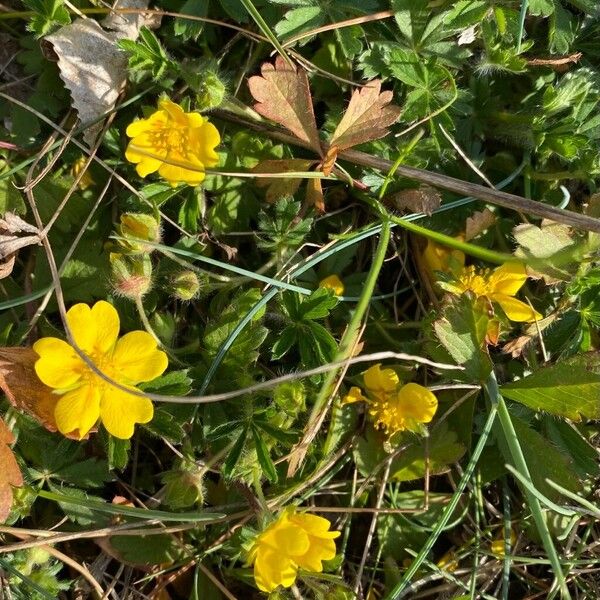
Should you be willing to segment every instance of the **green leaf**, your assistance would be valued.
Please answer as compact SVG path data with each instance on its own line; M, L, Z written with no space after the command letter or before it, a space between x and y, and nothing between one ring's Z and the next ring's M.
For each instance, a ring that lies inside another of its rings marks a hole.
M156 535L123 536L115 535L110 537L110 545L116 550L122 561L129 564L141 566L148 565L170 564L182 556L182 548L180 543L176 541L174 536L167 534L158 534Z
M577 22L573 14L562 7L560 2L556 1L554 11L550 18L549 38L550 40L549 48L552 53L563 54L567 54L570 50L575 38L577 31Z
M176 371L172 371L149 382L140 384L138 387L142 390L164 395L184 396L190 393L192 386L192 379L188 376L189 368Z
M20 192L14 186L12 178L6 177L0 180L0 216L3 216L5 213L10 212L21 215L26 213L26 208L25 202Z
M274 30L277 35L282 38L291 37L301 32L316 28L324 23L324 16L322 10L319 6L305 6L293 9L285 13L284 18L275 25Z
M531 475L532 482L536 489L553 501L561 498L559 493L545 482L547 478L572 491L577 491L582 488L579 479L573 472L573 463L572 459L558 450L551 442L521 419L511 413L511 419ZM500 441L499 446L508 464L514 465L504 441ZM503 436L498 436L500 440Z
M541 16L546 17L550 15L554 12L554 0L529 0L528 9L529 14L536 16Z
M130 440L122 440L108 434L108 450L107 454L108 456L109 468L122 470L127 466L129 459L129 453L131 445Z
M252 425L252 434L257 455L258 460L264 475L269 481L273 483L277 482L278 478L277 472L270 456L270 453L265 443L256 427Z
M176 36L180 36L183 41L196 40L203 31L204 24L202 21L198 21L182 18L177 18L174 22L174 32ZM199 2L196 0L188 0L179 8L178 12L185 15L190 15L200 17L206 17L208 13L209 2Z
M93 458L88 459L62 468L55 472L55 477L61 480L83 488L94 488L101 487L104 483L113 479L108 469L108 465L106 461Z
M312 320L322 319L327 317L332 309L338 304L339 300L331 291L325 288L319 288L310 295L302 297L298 294L294 292L284 292L282 295L282 300L285 310L289 317L295 321Z
M292 445L298 441L299 433L281 429L272 425L266 421L255 419L253 422L255 426L261 429L270 436L279 442L288 445Z
M59 26L67 25L71 22L70 15L64 4L63 0L23 0L24 5L38 14L32 17L27 27L28 30L34 32L38 38L46 35Z
M434 332L441 343L458 365L464 366L465 371L456 376L468 380L483 381L491 371L492 366L489 357L484 349L484 340L487 332L488 316L473 305L473 301L466 295L462 295L444 310L442 318L434 322Z
M171 81L173 74L178 74L178 66L169 57L156 36L151 30L143 25L140 30L138 41L122 39L117 42L118 46L128 54L128 66L131 73L136 81L142 81L146 79L151 79L164 85ZM168 77L170 71L171 73L171 78Z
M541 410L557 416L565 417L577 421L584 417L590 419L600 419L600 353L593 352L579 355L551 366L545 367L522 379L513 383L506 384L500 388L502 395L535 410Z
M291 325L283 329L283 331L278 335L276 340L272 347L272 360L280 360L298 341L297 335L298 331L296 327Z
M229 453L222 467L222 472L224 477L229 478L231 477L234 469L240 458L246 442L248 431L248 425L241 432Z

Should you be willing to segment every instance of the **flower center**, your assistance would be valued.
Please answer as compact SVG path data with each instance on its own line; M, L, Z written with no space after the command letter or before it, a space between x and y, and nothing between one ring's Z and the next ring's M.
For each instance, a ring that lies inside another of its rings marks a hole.
M485 296L489 291L489 280L490 272L488 268L479 273L477 272L474 266L465 267L459 278L459 280L465 291L471 291L477 296Z
M105 375L113 380L118 381L117 376L117 372L113 364L111 355L107 353L101 353L95 352L88 356L96 367ZM82 378L85 383L100 388L104 388L111 385L87 365L86 366Z
M186 156L189 146L189 137L187 129L183 127L172 126L156 130L151 133L151 138L152 144L158 148L166 149L169 154L171 153Z

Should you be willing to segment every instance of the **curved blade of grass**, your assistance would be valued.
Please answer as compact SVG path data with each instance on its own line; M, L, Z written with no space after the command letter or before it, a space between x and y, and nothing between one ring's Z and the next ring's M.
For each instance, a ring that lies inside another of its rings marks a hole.
M600 508L587 500L581 497L575 493L568 490L558 484L549 478L545 478L546 483L563 495L574 501L586 509L594 516L597 518L600 518Z
M567 517L576 516L576 512L570 509L562 507L553 502L538 490L535 487L532 482L525 477L516 469L511 464L506 464L505 467L524 487L544 505L550 510Z
M34 300L41 298L54 287L50 285L42 289L27 295L21 296L17 298L11 299L0 303L0 311L6 310L14 307L22 305Z
M550 561L557 585L563 599L570 600L571 596L567 587L562 565L554 545L551 535L544 517L539 499L531 490L532 484L530 473L509 413L503 398L500 393L495 375L493 370L484 386L490 401L497 406L499 418L504 437L516 469L529 484L528 486L523 486L525 496L543 546Z
M92 510L105 513L143 519L155 519L166 522L218 522L227 516L221 513L197 512L187 512L177 513L157 510L136 508L101 502L89 499L83 499L47 491L41 490L36 493L41 497L52 501L80 506Z
M490 434L497 415L497 405L492 405L489 412L480 437L453 495L443 511L431 534L403 576L401 580L383 600L396 600L406 594L412 578L424 562L455 510L461 498L462 494L473 474L477 463Z

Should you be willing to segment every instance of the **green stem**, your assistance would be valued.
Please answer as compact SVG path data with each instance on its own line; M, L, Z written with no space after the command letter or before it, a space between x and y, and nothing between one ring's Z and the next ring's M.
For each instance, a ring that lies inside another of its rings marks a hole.
M410 584L412 578L425 561L428 555L452 516L462 497L463 492L472 476L480 456L491 432L497 413L497 405L492 405L480 437L456 489L449 502L445 507L431 534L403 576L401 580L383 600L396 600L402 596L404 591Z
M500 393L495 375L493 371L484 386L492 404L497 406L499 419L507 446L516 470L527 480L531 483L531 476L507 407ZM563 569L542 511L540 500L523 485L523 491L530 509L544 548L547 554L563 599L571 599L564 576Z
M390 220L383 219L380 236L373 260L358 302L346 330L343 335L333 362L340 362L346 360L352 352L358 337L362 321L370 303L381 268L382 268L390 238ZM328 372L314 404L305 431L310 431L312 426L317 422L324 407L327 402L334 384L338 376L339 369L335 369Z

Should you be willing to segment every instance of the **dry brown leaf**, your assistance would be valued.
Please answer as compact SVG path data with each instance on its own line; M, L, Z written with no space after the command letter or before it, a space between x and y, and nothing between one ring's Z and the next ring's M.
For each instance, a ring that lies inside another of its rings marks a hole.
M338 147L336 146L330 146L322 162L321 167L322 172L326 176L330 175L335 165L336 159L337 161Z
M271 177L267 178L257 178L256 183L258 187L266 188L266 201L273 202L284 197L291 196L297 191L303 181L302 178L286 177L278 178ZM283 173L297 171L306 171L318 161L313 160L304 159L284 159L280 160L266 160L261 162L252 169L253 172L260 173Z
M403 190L393 194L390 198L393 202L394 207L400 210L407 209L415 213L423 213L429 216L440 206L442 198L440 193L435 189L427 185L423 185L418 188Z
M251 93L257 103L253 108L263 116L285 127L300 139L308 143L312 149L321 156L322 152L312 104L312 98L306 73L302 68L290 66L283 58L278 56L274 65L270 63L264 63L261 68L262 76L249 77L248 84Z
M137 39L141 25L149 24L141 14L132 15L114 15L107 17L103 23L113 31L104 30L95 19L78 19L44 39L51 45L57 58L60 76L71 95L73 107L77 112L82 125L90 125L84 132L84 139L91 147L102 128L102 123L96 121L114 108L118 97L127 79L127 55L116 45L119 39ZM148 0L120 0L118 8L144 9L148 7Z
M6 213L3 218L0 218L0 279L4 278L10 275L13 269L17 252L21 248L33 244L39 244L40 238L38 229L28 223L13 213ZM34 235L19 236L20 233L26 233Z
M339 152L354 146L381 138L388 134L388 127L394 123L400 115L401 109L397 106L390 104L394 94L390 91L381 92L381 80L373 80L360 89L354 92L347 109L341 121L338 125L330 142L330 146L337 146Z
M309 179L307 183L305 202L307 206L314 206L317 211L321 213L325 212L324 196L322 188L321 179Z
M476 212L466 220L465 241L469 241L473 239L493 225L496 220L496 218L493 212L486 207L484 210Z
M13 495L12 487L21 487L24 483L20 469L10 446L14 441L14 437L12 433L0 417L0 523L4 523L8 516L12 505Z
M10 403L19 410L28 413L41 423L47 430L54 432L58 430L54 416L54 410L59 396L52 393L52 389L44 385L37 376L34 369L34 365L39 356L29 347L5 347L0 349L0 388L6 395ZM73 434L72 439L80 439Z

